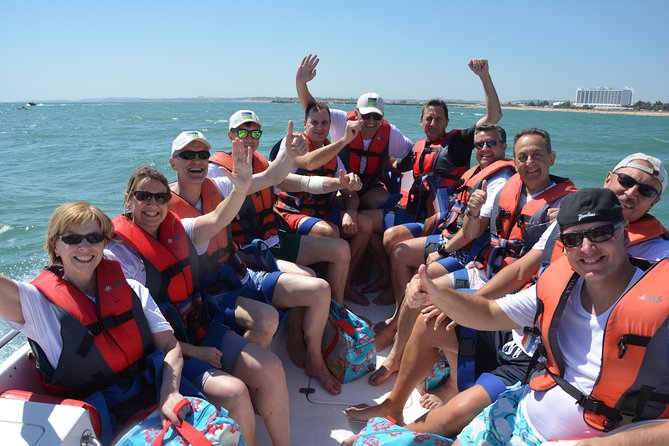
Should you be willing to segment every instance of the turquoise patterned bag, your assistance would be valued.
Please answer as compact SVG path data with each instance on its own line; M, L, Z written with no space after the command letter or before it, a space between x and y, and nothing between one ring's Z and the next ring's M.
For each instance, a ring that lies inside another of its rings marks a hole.
M450 373L450 369L444 353L440 349L439 355L429 374L423 379L419 383L416 387L420 394L422 395L435 389L445 383L449 379Z
M328 319L323 336L322 343L323 356L331 373L343 383L347 383L376 369L376 348L374 342L374 334L369 325L345 308L332 300Z
M417 444L424 446L444 446L451 445L454 440L436 434L415 432L397 425L395 422L385 418L375 417L368 420L366 427L358 435L356 440L353 446L411 446Z
M133 446L148 445L159 446L166 445L175 446L179 445L210 446L245 446L238 424L228 416L227 410L223 409L219 410L207 401L196 397L186 397L175 407L174 412L178 413L183 406L190 404L192 409L178 428L169 421L164 429L161 424L161 418L158 410L153 411L145 418L125 432L113 445L118 446Z

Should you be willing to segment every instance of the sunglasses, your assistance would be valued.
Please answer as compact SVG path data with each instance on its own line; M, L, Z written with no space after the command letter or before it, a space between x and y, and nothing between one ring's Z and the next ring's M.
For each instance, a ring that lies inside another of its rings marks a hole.
M260 139L262 135L263 131L261 130L254 130L240 129L236 129L232 131L235 132L239 138L243 139L247 137L248 137L249 133L253 139Z
M566 248L575 248L581 246L584 238L587 238L590 242L597 243L601 243L607 241L612 238L616 230L623 225L619 223L617 224L609 224L600 226L579 232L563 233L560 234L560 240Z
M89 244L96 244L101 242L105 240L104 234L100 233L91 233L85 235L75 234L63 235L59 235L58 238L68 245L77 245L81 243L85 238Z
M174 156L186 160L193 160L197 157L201 160L205 160L210 159L211 155L209 151L194 151L189 150L178 153Z
M153 198L157 204L163 205L167 203L171 198L171 194L167 192L154 193L146 191L135 191L131 193L138 201L142 202L149 201Z
M482 149L486 145L491 148L493 148L497 147L497 141L491 139L486 141L481 141L474 143L474 147L477 149Z
M641 183L636 180L630 176L623 173L613 172L618 177L618 183L626 189L631 188L638 184L638 190L640 194L648 198L654 198L660 195L660 192L654 187L645 183Z
M366 121L369 120L374 120L379 121L383 119L383 116L377 113L369 113L365 114L361 114L362 119Z

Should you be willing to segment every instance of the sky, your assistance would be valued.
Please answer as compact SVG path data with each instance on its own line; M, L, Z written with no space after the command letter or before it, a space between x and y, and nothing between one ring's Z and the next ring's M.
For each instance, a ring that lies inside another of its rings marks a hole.
M308 85L315 96L351 98L372 90L389 99L425 99L433 97L455 100L483 101L484 97L479 79L466 67L470 58L488 58L492 78L502 102L527 99L574 100L577 87L631 87L636 100L669 102L669 50L666 19L669 15L669 4L666 0L622 1L617 0L503 1L326 1L258 0L253 2L120 0L104 1L3 0L0 4L0 102L14 102L128 97L157 98L296 96L294 78L296 69L304 54L317 53L321 60L316 78Z

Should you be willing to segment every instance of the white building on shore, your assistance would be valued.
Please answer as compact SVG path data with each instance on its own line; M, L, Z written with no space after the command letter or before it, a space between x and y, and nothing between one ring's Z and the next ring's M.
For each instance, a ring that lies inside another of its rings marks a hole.
M610 107L629 107L632 105L633 95L633 89L626 87L622 89L612 88L578 88L576 94L575 106L579 106Z

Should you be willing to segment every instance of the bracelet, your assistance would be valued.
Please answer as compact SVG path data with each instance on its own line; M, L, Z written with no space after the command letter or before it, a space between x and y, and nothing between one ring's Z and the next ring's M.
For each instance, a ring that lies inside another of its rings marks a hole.
M473 219L478 219L480 216L480 214L475 216L471 214L471 213L468 207L465 212L466 215Z

